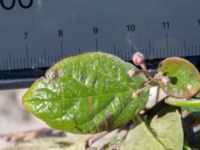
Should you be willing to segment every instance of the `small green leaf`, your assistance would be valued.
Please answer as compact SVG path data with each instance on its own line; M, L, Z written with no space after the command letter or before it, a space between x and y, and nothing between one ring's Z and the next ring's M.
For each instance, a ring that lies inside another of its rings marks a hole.
M153 118L150 124L150 127L143 121L135 127L129 131L129 132L126 138L122 144L119 150L167 150L165 149L174 150L182 150L183 148L183 144L184 138L180 114L175 111L176 110L171 108L160 112Z
M171 57L173 58L168 58L161 62L159 68L158 67L158 72L162 72L164 76L168 77L170 80L171 81L167 84L164 84L164 83L160 81L159 83L162 89L170 96L180 98L189 98L193 96L198 92L200 91L200 75L198 71L191 63L184 59L175 57Z
M163 144L158 141L152 133L153 132L150 132L148 127L147 126L144 122L142 122L134 128L130 130L126 138L120 147L120 150L166 150L166 149Z
M132 98L132 93L142 88L147 79L144 74L141 73L132 78L127 75L129 70L133 70L138 71L138 69L131 64L123 61L119 58L109 54L99 52L95 52L67 58L57 63L46 72L45 77L42 77L35 82L25 94L23 97L23 101L24 107L33 113L34 115L43 120L50 126L57 129L75 133L94 133L119 127L125 124L133 118L145 104L149 95L147 90L142 91L137 98Z
M192 112L200 112L200 99L193 99L195 98L187 99L179 99L171 97L168 97L165 101L166 103L174 106L178 106L184 109L185 110Z
M181 115L179 114L175 108L169 107L169 108L162 111L157 114L152 120L150 126L154 131L156 134L158 139L164 144L167 149L174 150L181 150L183 149L184 137L182 125Z

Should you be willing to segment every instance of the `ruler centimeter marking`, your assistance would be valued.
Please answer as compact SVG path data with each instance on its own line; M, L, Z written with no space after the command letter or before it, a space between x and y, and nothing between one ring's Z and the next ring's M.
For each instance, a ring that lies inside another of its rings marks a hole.
M35 68L46 67L53 64L54 63L60 59L62 59L64 56L64 49L62 43L61 46L61 55L59 56L46 56L46 54L45 50L43 56L40 56L40 58L34 57L30 57L28 51L27 47L26 50L26 57L22 58L15 58L10 51L9 53L8 51L8 56L5 56L3 60L2 58L2 63L0 67L0 70L13 70L17 68L30 68L34 69ZM149 42L148 49L146 49L136 50L139 51L143 52L147 55L145 56L149 56L153 55L156 56L158 55L163 56L163 52L166 57L175 55L176 56L195 56L200 55L200 45L184 44L183 46L177 47L170 47L169 49L168 44L167 44L166 48L152 48L150 44ZM113 44L113 54L117 55L121 57L126 60L132 59L131 58L131 52L135 52L134 49L133 50L131 46L131 51L125 51L117 49L115 44ZM98 41L99 40L95 39L95 48L93 48L97 51L99 50L98 45ZM81 51L79 46L77 54L81 54ZM174 51L177 53L173 54L173 52ZM184 49L187 51L182 51ZM155 57L155 58L159 58L159 57ZM191 50L189 51L188 52L187 50ZM162 57L160 57L160 58L164 58ZM42 59L42 61L39 60Z
M0 71L5 70L30 69L48 67L57 61L65 57L91 51L102 51L112 53L120 57L125 60L130 60L132 53L139 51L143 52L148 59L157 59L172 56L200 56L200 9L197 7L200 6L200 1L196 0L191 1L183 0L152 0L148 1L144 0L126 0L122 1L110 0L109 2L105 0L99 1L85 0L84 3L80 0L62 0L58 1L48 0L30 0L26 1L18 0L0 0L0 19L3 20L0 26Z

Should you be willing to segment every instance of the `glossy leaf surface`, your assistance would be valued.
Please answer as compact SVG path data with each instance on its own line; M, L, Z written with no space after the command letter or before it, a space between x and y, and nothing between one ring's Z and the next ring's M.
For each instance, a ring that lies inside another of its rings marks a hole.
M109 54L98 52L94 52L68 58L61 61L56 64L47 71L45 77L42 77L36 81L26 93L23 98L23 105L36 116L46 122L50 126L62 130L75 133L94 133L119 127L125 124L130 120L134 118L135 114L144 106L148 98L148 90L143 91L137 98L132 98L132 93L138 89L142 88L147 79L143 74L139 74L132 78L127 75L127 72L132 69L136 71L138 70L132 64L126 63L117 57Z
M160 85L163 90L169 95L174 97L183 98L189 98L195 95L200 89L200 75L198 71L191 63L184 59L175 57L170 57L172 58L168 58L161 62L161 63L158 69L158 72L162 72L164 76L168 77L170 81L168 84L164 84L161 82L159 82Z

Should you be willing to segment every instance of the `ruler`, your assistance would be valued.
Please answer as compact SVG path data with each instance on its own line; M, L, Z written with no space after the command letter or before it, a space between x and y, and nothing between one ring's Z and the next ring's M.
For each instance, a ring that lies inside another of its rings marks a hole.
M143 52L147 59L152 60L173 56L188 57L194 57L198 61L200 57L200 0L142 0L102 0L0 0L0 66L0 78L3 83L13 83L13 79L18 79L17 84L29 79L34 78L43 74L44 70L62 58L87 52L94 51L102 51L114 54L127 61L130 60L132 54L137 51Z

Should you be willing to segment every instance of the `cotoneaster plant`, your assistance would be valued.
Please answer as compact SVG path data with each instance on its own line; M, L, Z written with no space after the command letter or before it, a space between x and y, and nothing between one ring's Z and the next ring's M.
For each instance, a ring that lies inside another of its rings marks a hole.
M111 131L117 128L123 127L136 118L140 117L140 112L144 107L147 102L150 95L148 90L153 86L157 85L167 94L166 103L172 105L179 106L186 110L200 112L200 102L198 98L198 92L200 92L200 75L198 71L191 63L184 59L176 57L168 58L161 62L155 74L149 73L144 62L144 56L138 52L133 55L133 64L124 61L117 57L107 53L99 52L93 52L67 58L62 60L51 67L44 76L35 81L23 97L23 104L25 108L44 121L50 126L56 129L73 133L81 134L92 133L96 133L104 131ZM162 144L162 140L157 140ZM139 66L140 70L135 66Z

